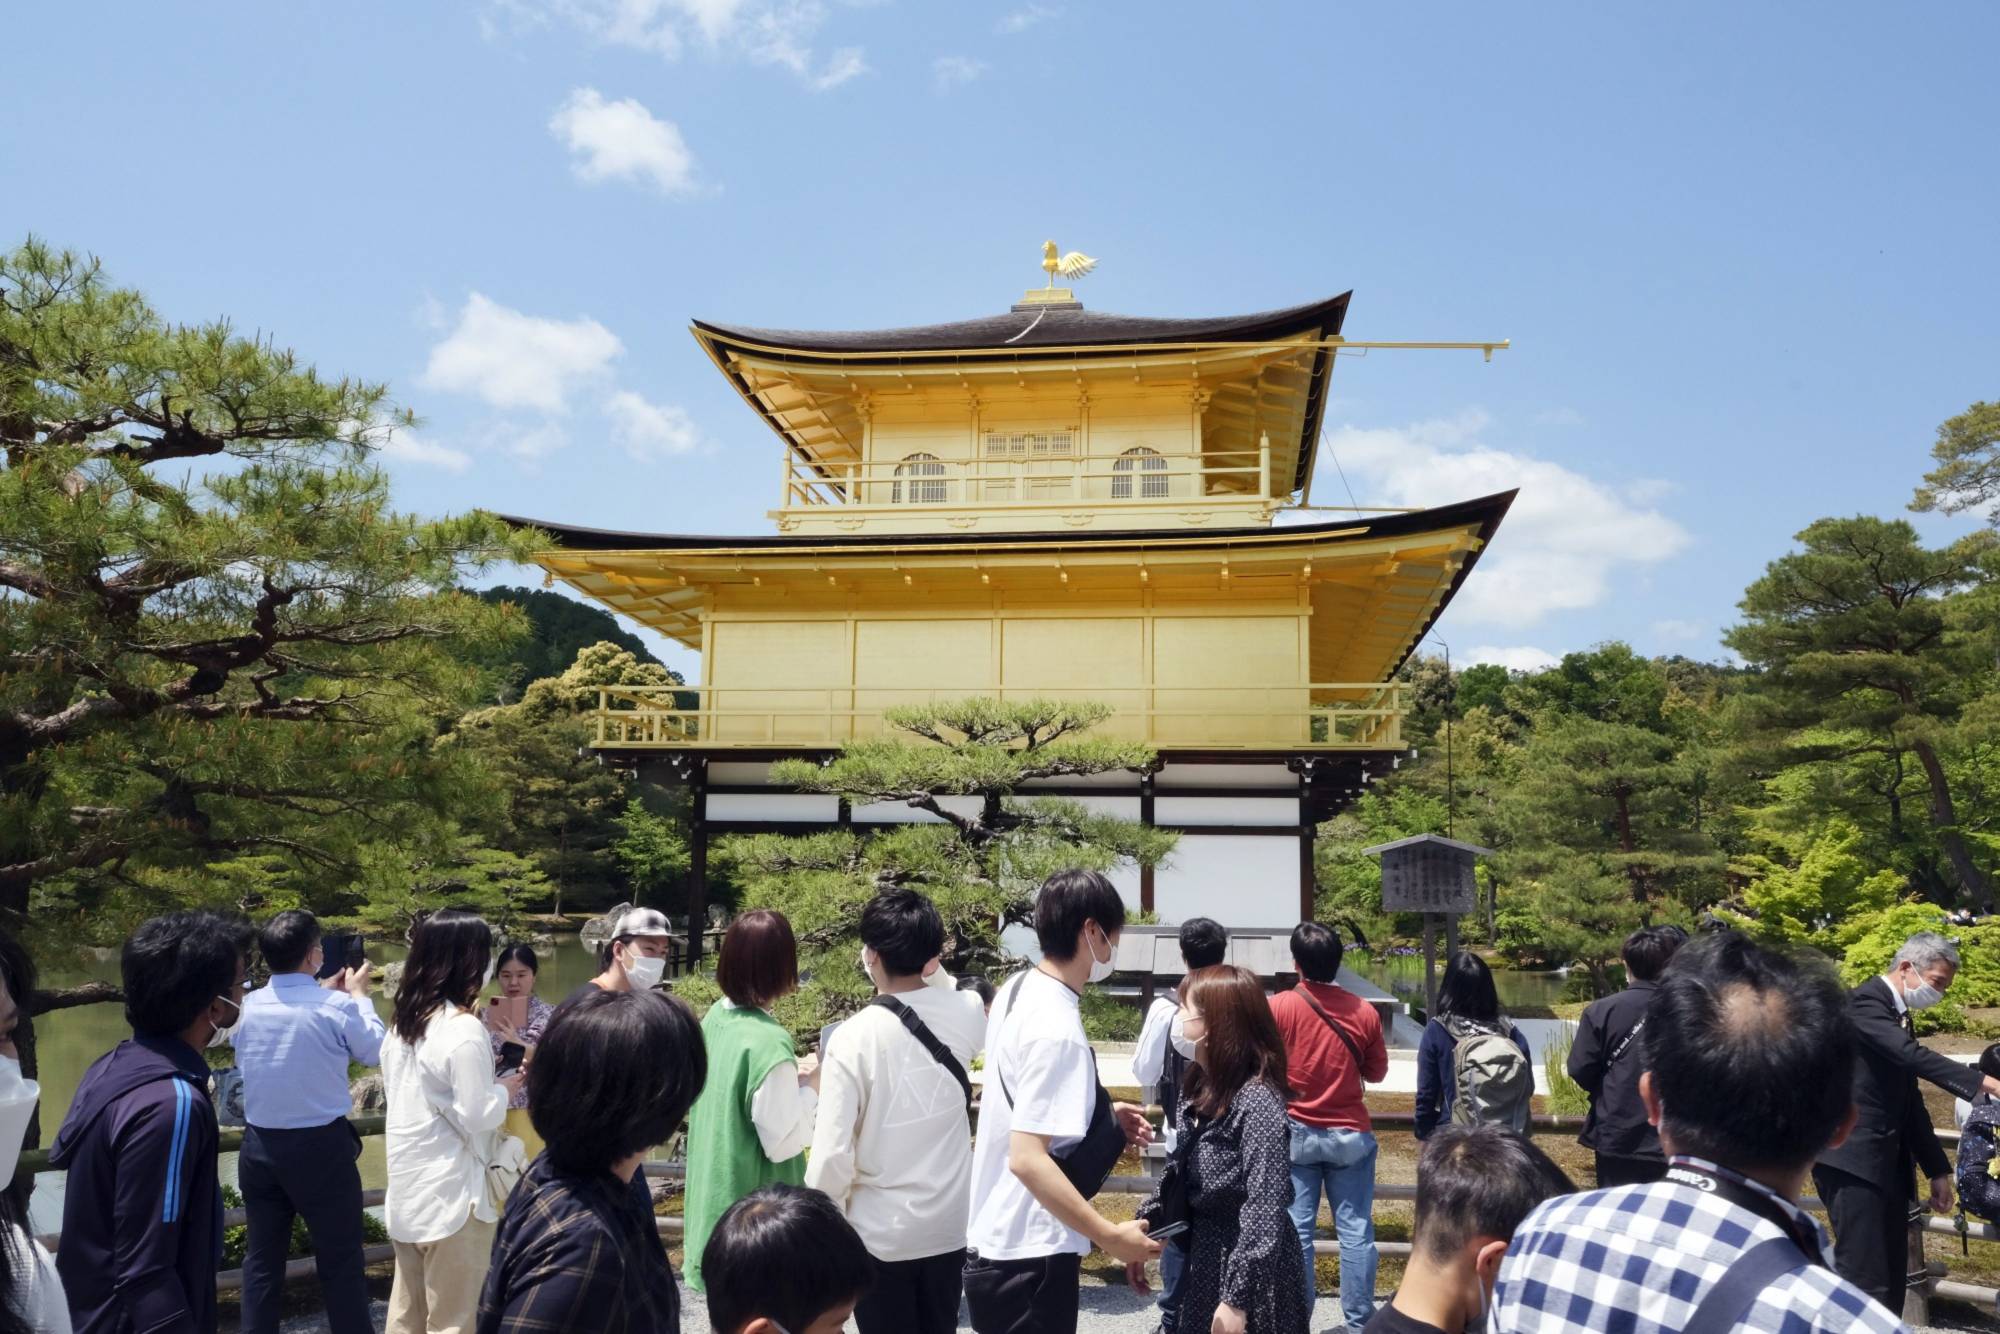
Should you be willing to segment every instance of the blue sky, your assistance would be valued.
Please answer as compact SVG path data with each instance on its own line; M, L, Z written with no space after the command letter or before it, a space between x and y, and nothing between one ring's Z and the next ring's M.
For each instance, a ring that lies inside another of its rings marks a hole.
M99 4L18 6L8 17L9 77L0 87L0 239L32 232L97 254L174 318L227 316L288 343L325 370L387 380L426 423L388 457L400 505L429 513L479 506L610 528L761 533L776 493L776 439L727 388L685 331L690 317L800 327L876 327L992 314L1036 281L1045 236L1102 259L1078 295L1095 309L1175 315L1237 313L1355 289L1347 332L1358 339L1514 339L1488 366L1472 353L1380 353L1339 364L1328 435L1357 500L1419 505L1521 484L1523 498L1441 632L1455 649L1517 663L1619 637L1646 651L1713 656L1743 587L1814 516L1902 512L1938 421L2000 391L2000 188L1990 54L2000 40L2000 10L1990 5L1211 5L799 0L352 0L290 5ZM1314 499L1335 504L1347 493L1324 452Z

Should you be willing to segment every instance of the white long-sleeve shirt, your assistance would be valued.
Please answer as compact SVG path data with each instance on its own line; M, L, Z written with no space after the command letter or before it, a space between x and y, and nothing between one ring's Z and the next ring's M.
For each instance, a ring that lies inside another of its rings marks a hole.
M414 1244L441 1241L457 1233L470 1217L497 1223L485 1186L485 1156L491 1153L493 1136L505 1118L509 1095L497 1081L484 1024L472 1013L447 1003L430 1021L423 1036L413 1045L392 1034L382 1047L387 1175L385 1226L392 1240Z
M1172 1022L1179 1009L1179 1002L1171 995L1156 998L1147 1012L1132 1057L1134 1079L1140 1090L1142 1102L1149 1103L1153 1101L1158 1084L1164 1074L1166 1059L1170 1044ZM1164 1146L1170 1153L1177 1145L1177 1128L1171 1125L1165 1128Z
M971 1173L971 1135L963 1087L886 1008L870 1006L844 1022L822 1057L820 1107L805 1179L807 1185L825 1192L846 1214L872 1256L883 1262L915 1260L964 1247ZM984 1044L986 1017L978 995L930 985L894 996L913 1011L966 1070Z
M796 1062L786 1061L772 1068L751 1097L751 1119L766 1157L774 1163L782 1163L804 1151L812 1142L820 1095L809 1086L800 1084ZM731 1009L739 1008L724 996L715 1003Z

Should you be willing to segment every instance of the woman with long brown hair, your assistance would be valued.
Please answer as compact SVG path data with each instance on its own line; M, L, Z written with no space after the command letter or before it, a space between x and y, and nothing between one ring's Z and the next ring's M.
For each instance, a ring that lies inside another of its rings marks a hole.
M1257 976L1240 967L1221 965L1196 970L1183 982L1181 1007L1171 1040L1192 1063L1184 1082L1184 1124L1175 1152L1186 1187L1191 1228L1166 1244L1183 1244L1187 1255L1179 1290L1177 1331L1192 1334L1306 1334L1309 1320L1299 1247L1287 1215L1292 1193L1286 1101L1291 1097L1285 1049ZM1161 1199L1158 1193L1141 1207L1139 1218L1159 1227Z

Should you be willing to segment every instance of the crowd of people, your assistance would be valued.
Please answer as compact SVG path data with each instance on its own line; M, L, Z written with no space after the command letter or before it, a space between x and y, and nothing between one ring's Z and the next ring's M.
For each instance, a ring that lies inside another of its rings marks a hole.
M1344 945L1327 926L1302 922L1290 939L1297 986L1268 996L1262 978L1227 963L1227 932L1206 918L1179 928L1185 978L1147 1010L1132 1069L1163 1106L1165 1167L1134 1218L1116 1219L1094 1202L1124 1155L1154 1138L1143 1107L1112 1099L1081 1021L1084 991L1111 976L1127 909L1103 875L1074 869L1049 878L1035 903L1038 963L985 990L947 975L944 922L922 894L887 889L863 907L858 964L876 995L805 1054L770 1009L798 986L797 940L782 914L756 909L734 919L717 955L721 997L702 1020L660 984L672 937L662 914L636 908L615 924L598 975L556 1006L533 994L539 960L467 911L437 911L416 924L386 1024L372 1004L370 965L335 957L311 913L283 911L255 930L215 912L169 913L135 930L120 958L131 1037L89 1068L51 1146L50 1164L69 1173L55 1260L28 1235L20 1184L0 1199L0 1334L198 1334L215 1329L224 1223L207 1047L233 1043L246 1125L237 1167L247 1222L241 1322L247 1334L276 1331L295 1218L310 1233L326 1318L334 1334L372 1332L349 1068L380 1064L386 1108L385 1222L395 1259L387 1322L391 1334L663 1334L681 1329L681 1301L642 1161L686 1126L683 1276L722 1334L946 1334L966 1307L978 1334L1069 1334L1077 1327L1083 1257L1105 1252L1142 1291L1158 1262L1160 1329L1221 1334L1305 1334L1313 1308L1321 1201L1331 1212L1345 1325L1374 1334L1453 1334L1466 1330L1899 1330L1914 1168L1923 1168L1931 1209L1951 1208L1954 1177L1923 1106L1919 1079L1962 1097L1968 1155L1994 1156L2000 1047L1970 1067L1919 1046L1908 1017L1943 996L1960 964L1954 944L1929 933L1906 942L1888 973L1845 993L1825 964L1738 936L1646 927L1625 942L1628 987L1584 1011L1567 1065L1592 1102L1580 1142L1595 1154L1596 1187L1582 1191L1526 1136L1533 1058L1476 955L1453 956L1418 1050L1416 1207L1410 1256L1395 1294L1378 1307L1373 1207L1378 1146L1363 1092L1390 1064L1379 1010L1339 981ZM34 972L18 945L0 938L0 1149L18 1153L39 1093L11 1052L11 1031ZM1831 1215L1834 1238L1799 1202L1810 1179Z

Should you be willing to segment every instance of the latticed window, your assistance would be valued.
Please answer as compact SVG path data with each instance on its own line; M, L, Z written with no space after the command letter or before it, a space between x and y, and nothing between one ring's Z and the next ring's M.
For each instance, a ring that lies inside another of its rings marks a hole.
M894 470L895 480L892 484L891 503L941 504L946 501L947 483L944 479L946 467L935 455L919 452L907 456Z
M1129 499L1133 497L1133 473L1136 468L1140 474L1138 494L1140 498L1153 499L1167 498L1169 491L1169 479L1166 474L1166 460L1155 451L1144 447L1137 447L1125 451L1113 462L1112 499Z
M1068 430L1048 430L1044 431L988 431L983 434L983 455L995 459L1067 456L1073 453L1075 432Z

